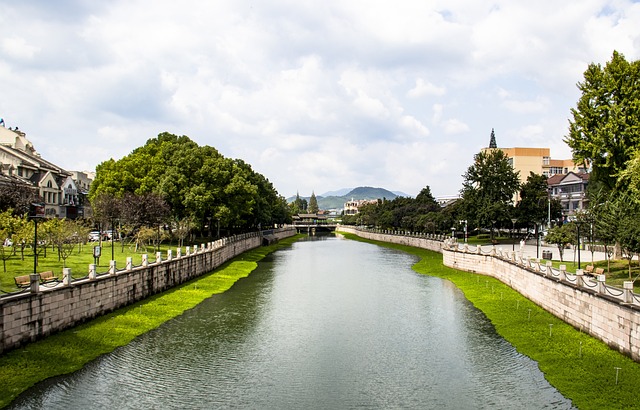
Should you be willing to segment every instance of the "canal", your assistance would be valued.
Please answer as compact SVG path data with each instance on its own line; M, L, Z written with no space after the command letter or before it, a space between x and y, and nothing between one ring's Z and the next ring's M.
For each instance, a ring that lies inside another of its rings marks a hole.
M377 409L400 408L431 409L570 409L572 403L549 385L535 363L519 353L496 333L490 321L467 301L461 292L447 281L418 274L410 269L416 258L403 252L331 236L311 237L268 256L252 274L221 295L214 296L192 310L91 363L74 374L45 381L23 394L10 408L19 409L201 409L225 408L272 409Z

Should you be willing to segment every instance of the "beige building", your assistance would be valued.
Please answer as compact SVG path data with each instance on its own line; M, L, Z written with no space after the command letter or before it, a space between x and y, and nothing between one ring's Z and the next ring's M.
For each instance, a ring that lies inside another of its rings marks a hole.
M492 129L490 144L488 148L483 148L482 151L497 149L505 153L509 159L509 161L515 171L519 172L519 179L521 184L525 183L531 172L539 175L543 175L548 178L557 175L572 172L576 173L581 172L587 172L584 168L577 167L571 159L560 160L552 159L549 148L526 148L522 147L506 148L500 148L496 145L494 132ZM519 193L516 193L515 202L519 201Z

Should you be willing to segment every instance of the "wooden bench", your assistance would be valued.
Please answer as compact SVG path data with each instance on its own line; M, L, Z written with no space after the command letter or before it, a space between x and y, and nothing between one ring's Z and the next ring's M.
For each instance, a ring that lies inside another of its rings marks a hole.
M39 274L40 276L40 282L42 283L46 283L56 281L57 283L58 279L54 274L52 271L47 271Z
M592 265L587 265L584 271L584 273L590 276L593 276L594 274L594 266Z
M21 275L23 276L18 276L14 278L16 286L19 288L26 288L30 286L30 275Z
M597 268L595 269L595 273L596 275L600 275L604 274L604 268Z

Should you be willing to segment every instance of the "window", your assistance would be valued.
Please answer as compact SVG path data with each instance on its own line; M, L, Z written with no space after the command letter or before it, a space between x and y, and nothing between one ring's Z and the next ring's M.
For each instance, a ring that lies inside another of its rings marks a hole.
M549 165L550 163L550 157L545 156L544 158L543 156L543 165Z

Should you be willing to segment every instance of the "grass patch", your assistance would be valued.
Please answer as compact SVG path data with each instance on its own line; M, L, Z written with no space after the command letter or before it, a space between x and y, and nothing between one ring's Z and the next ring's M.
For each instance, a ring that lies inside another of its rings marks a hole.
M7 247L4 252L8 257L6 261L6 272L0 260L0 290L6 292L13 292L19 289L15 286L14 277L33 273L34 264L32 248L24 249L24 259L19 249L12 255L12 249ZM126 267L126 257L133 257L133 265L140 265L142 254L148 253L150 260L155 260L155 248L139 249L138 252L132 244L123 245L119 242L115 242L112 249L111 242L103 241L97 271L99 273L108 271L113 249L114 258L117 267L121 269ZM87 276L89 265L94 263L93 248L98 242L77 245L66 261L65 266L71 269L72 277L78 278ZM38 265L35 269L37 273L51 271L60 279L62 279L63 260L59 260L57 251L48 246L46 253L39 247ZM174 255L177 245L163 244L159 247L165 260L168 249L174 249Z
M521 353L536 361L547 380L576 406L581 409L623 408L628 409L640 408L636 381L640 379L640 364L611 349L607 345L560 320L498 280L488 276L465 272L444 266L441 254L423 249L364 239L352 234L342 233L345 237L407 252L422 259L412 267L416 272L442 278L453 282L465 295L467 299L487 316L499 334ZM616 367L620 369L616 385Z
M95 319L87 323L56 334L0 356L0 379L2 383L0 390L0 407L5 407L21 393L36 383L48 378L72 372L81 369L86 363L129 343L136 337L156 328L165 322L194 307L211 296L226 291L238 280L249 275L257 266L257 262L281 247L289 246L303 235L298 235L282 240L273 245L254 249L243 254L226 263L211 273L190 281L178 287Z

